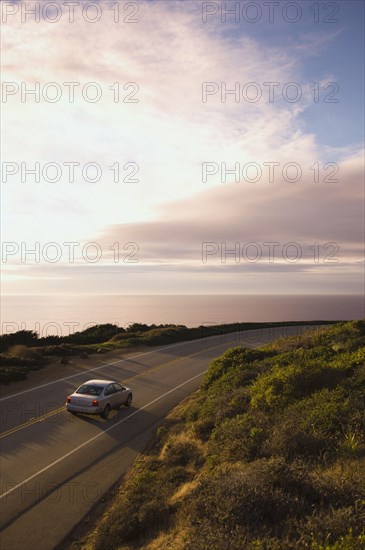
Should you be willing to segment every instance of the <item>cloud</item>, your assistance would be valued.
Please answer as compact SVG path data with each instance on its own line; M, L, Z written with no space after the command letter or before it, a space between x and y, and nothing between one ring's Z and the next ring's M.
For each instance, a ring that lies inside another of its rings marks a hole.
M299 33L295 48L289 49L278 42L271 45L254 33L231 33L232 25L202 24L199 2L139 2L138 24L113 23L110 7L115 2L103 2L103 19L94 25L83 21L78 8L72 25L64 16L57 24L22 22L15 17L3 28L3 80L29 84L55 82L62 88L62 98L58 103L28 101L22 104L19 94L9 98L3 122L10 134L4 148L4 160L28 163L78 161L81 166L90 161L99 163L103 170L103 177L99 184L88 184L78 175L74 183L68 182L65 170L59 183L35 182L30 178L22 185L19 174L2 187L9 214L5 240L29 243L37 242L96 241L100 244L110 265L113 259L110 249L114 242L139 244L140 265L128 271L130 288L135 288L132 272L140 274L139 287L149 274L164 269L176 277L176 289L203 288L205 273L211 277L211 289L220 287L219 277L236 276L235 266L219 265L220 255L216 254L209 265L201 265L202 242L225 242L229 248L236 243L279 241L281 246L293 240L305 248L302 264L245 265L246 274L280 272L284 288L290 274L313 270L327 276L330 268L311 265L309 245L331 242L338 244L342 267L334 267L344 278L348 270L359 259L362 242L362 219L361 155L350 145L341 149L319 146L316 136L307 130L302 117L312 100L303 77L303 60L338 36L332 31L313 39L309 48L307 32ZM239 162L240 170L249 163L257 163L263 170L262 178L254 184L228 175L226 183L222 183L221 170L204 183L201 165L206 162L220 167L223 162L230 169ZM114 183L110 166L117 161L122 165L133 160L139 165L138 184ZM125 95L124 83L137 83L139 103L115 103L112 87L115 82L120 83L120 93ZM118 270L89 265L84 267L94 274L92 288L100 290L104 282L117 277ZM297 82L304 92L300 102L291 103L282 98L281 91L287 82ZM36 288L43 268L57 280L63 277L61 264L54 266L33 266L29 276ZM255 103L243 100L242 87L249 82L256 82L265 97ZM88 82L95 82L102 90L102 99L94 104L84 100L81 91ZM301 180L295 183L286 181L280 172L286 163L297 163L303 172ZM70 284L63 282L60 288L79 287L81 273L76 266L65 266ZM323 169L326 163L340 164L339 183L322 182L332 171ZM202 82L215 82L219 91L202 103ZM266 82L279 82L279 99L270 104ZM229 90L238 83L241 93L238 103L231 94L222 102L223 82ZM74 103L68 103L65 82L79 82ZM279 175L270 184L265 163L279 163ZM321 182L315 183L313 167L318 162ZM19 275L26 266L19 265Z
M305 249L317 242L321 245L332 241L340 247L339 255L342 259L355 261L362 257L364 226L363 186L362 181L363 163L361 155L342 162L338 176L338 183L315 183L308 173L301 181L290 183L279 177L272 184L265 180L257 185L242 181L211 189L184 200L166 205L160 213L160 219L143 223L112 225L105 232L101 242L132 241L139 243L142 261L157 263L163 262L170 263L181 259L193 263L201 258L202 242L226 243L228 248L233 248L236 242L243 244L254 242L279 242L281 246L294 240ZM310 257L312 253L307 250L305 256Z

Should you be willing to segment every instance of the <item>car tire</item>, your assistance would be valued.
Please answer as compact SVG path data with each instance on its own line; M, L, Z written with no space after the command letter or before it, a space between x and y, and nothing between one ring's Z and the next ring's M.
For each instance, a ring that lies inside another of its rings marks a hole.
M107 419L110 411L110 406L108 403L104 408L101 414L101 416L103 419Z
M132 399L132 395L131 392L128 396L128 397L125 403L125 406L128 407L131 405Z

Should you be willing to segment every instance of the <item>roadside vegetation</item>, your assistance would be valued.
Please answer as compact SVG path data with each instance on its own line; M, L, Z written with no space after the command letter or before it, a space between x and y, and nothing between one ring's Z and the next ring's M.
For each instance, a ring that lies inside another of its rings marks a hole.
M355 321L318 329L293 338L281 339L264 348L253 350L242 347L231 349L212 362L199 391L179 406L158 428L148 453L141 455L119 489L117 495L93 532L72 547L92 550L169 549L272 550L299 549L324 550L356 550L365 548L365 321Z
M241 323L206 326L201 326L194 328L188 328L183 325L150 325L139 323L133 323L125 329L114 324L105 324L92 326L80 332L76 332L67 336L52 336L41 337L34 331L24 330L0 336L0 384L7 384L13 381L25 379L29 371L41 368L52 361L58 360L58 363L67 364L70 356L79 356L84 359L93 353L105 353L109 351L132 348L138 346L152 346L169 344L177 342L202 338L215 335L220 335L252 329L296 325L323 324L332 323L328 321L313 321L309 322L275 323Z

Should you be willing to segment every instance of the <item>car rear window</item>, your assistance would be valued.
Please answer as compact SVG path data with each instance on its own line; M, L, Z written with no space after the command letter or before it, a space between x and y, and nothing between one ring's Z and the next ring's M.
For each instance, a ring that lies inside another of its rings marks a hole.
M85 385L80 386L76 392L76 393L81 394L87 395L98 396L100 395L103 389L103 386L93 385L83 384Z

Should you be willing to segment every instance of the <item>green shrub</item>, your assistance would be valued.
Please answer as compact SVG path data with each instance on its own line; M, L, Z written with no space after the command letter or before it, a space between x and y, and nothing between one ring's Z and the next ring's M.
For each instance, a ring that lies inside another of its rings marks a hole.
M326 510L315 511L312 515L307 516L304 521L300 523L300 541L303 546L318 550L357 550L365 547L365 501L357 501L353 506L336 508L332 507Z
M187 438L176 438L172 437L167 442L162 453L163 460L168 464L174 466L189 466L187 465L200 466L203 462L203 454L201 449L195 441Z
M251 461L259 457L262 444L266 440L269 422L265 415L258 413L247 413L242 415L238 415L233 418L227 419L214 429L211 436L209 444L209 454L219 457L219 462Z
M116 548L123 543L130 541L131 539L140 537L143 532L152 531L161 526L167 519L169 510L166 497L166 487L159 484L159 477L160 463L155 460L143 462L137 470L136 474L127 484L125 490L119 498L118 507L114 508L111 514L110 522L101 525L95 545L95 549L104 550L112 548Z
M324 452L328 457L336 451L343 433L346 428L350 409L349 402L343 389L329 390L325 388L309 397L301 400L288 407L278 418L274 425L270 435L264 446L264 453L275 456L279 455L289 459L306 456L323 457Z
M345 369L335 368L316 362L304 362L301 364L293 364L286 366L277 365L272 371L259 377L251 386L251 403L254 408L283 408L297 400L312 394L314 392L323 388L334 388L345 376Z
M213 478L204 478L191 496L189 520L194 536L199 544L205 543L207 546L215 541L235 540L238 533L240 540L246 540L252 537L276 536L280 535L288 518L300 518L305 511L310 509L310 505L300 494L296 494L298 482L293 490L292 485L292 476L290 471L283 461L271 460L258 460L241 469L231 471Z
M1 353L8 351L8 349L14 346L18 345L29 346L27 347L36 345L38 338L38 334L33 331L22 330L15 333L6 334L0 335L0 343Z
M34 348L30 348L24 345L18 344L19 345L12 346L7 352L10 357L13 357L19 359L26 359L24 360L33 359L40 359L41 355Z
M225 374L231 369L250 369L249 365L255 361L265 357L270 354L261 350L242 347L238 347L225 352L222 356L217 359L213 360L207 372L204 377L202 388L203 390L207 390L213 383Z
M200 419L194 422L193 427L195 433L197 437L199 437L203 442L208 441L213 430L215 426L215 423L213 418L203 418L205 419Z
M27 378L27 373L32 370L36 370L44 366L47 362L45 358L40 355L36 349L27 347L26 345L18 344L9 349L6 354L0 356L0 383L7 384L11 383L13 381L19 381Z
M0 383L1 383L6 385L13 381L17 381L26 379L27 375L28 369L21 367L12 367L0 366Z

